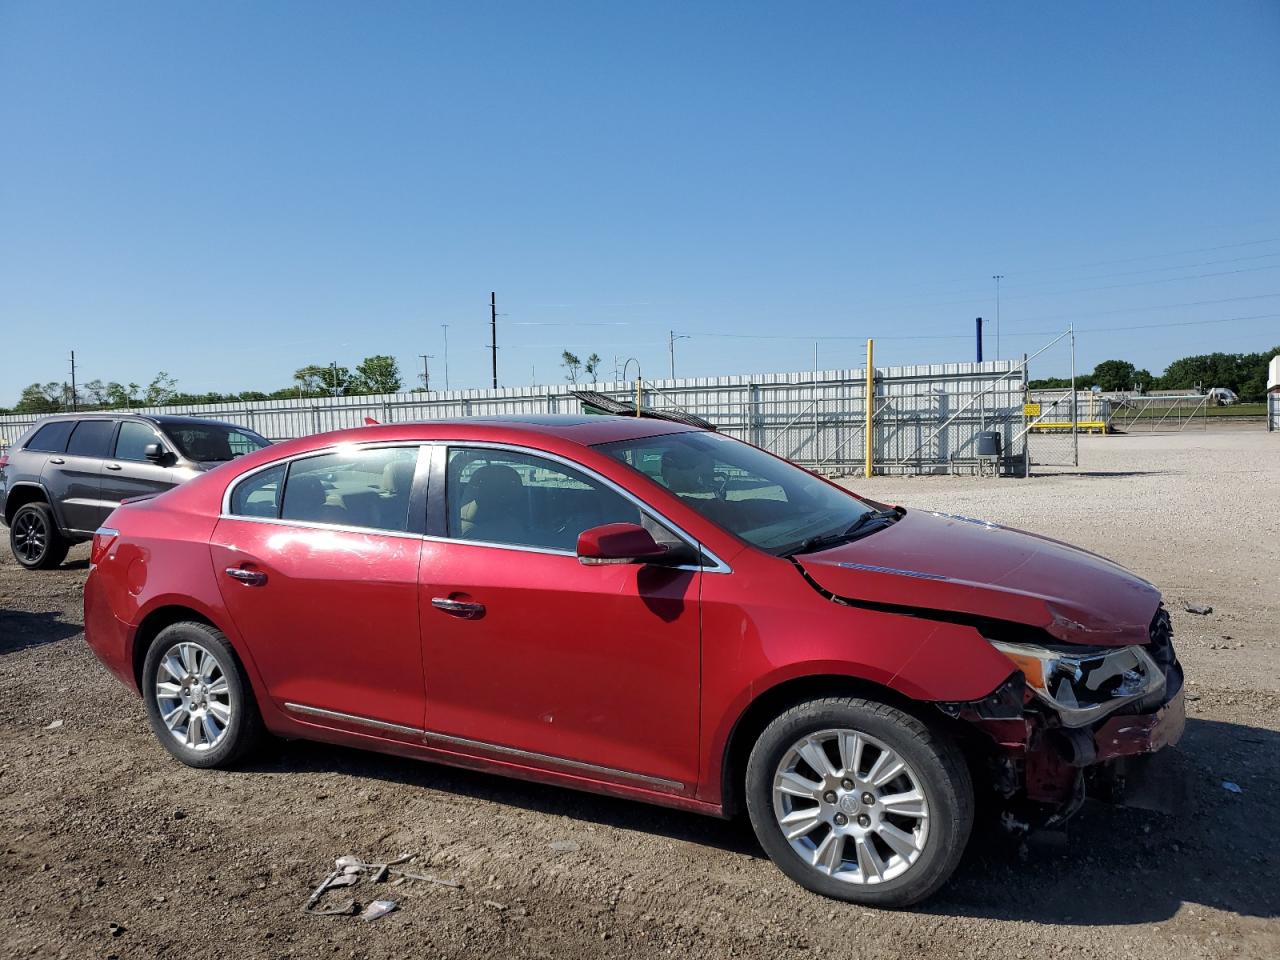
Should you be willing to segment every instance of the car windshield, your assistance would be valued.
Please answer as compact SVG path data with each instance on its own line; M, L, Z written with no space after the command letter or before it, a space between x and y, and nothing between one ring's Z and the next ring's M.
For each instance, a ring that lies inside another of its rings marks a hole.
M679 496L687 505L729 532L759 548L781 556L799 551L815 540L840 537L875 508L801 468L722 434L698 431L606 443L596 447Z
M225 462L270 445L266 439L248 429L227 424L211 423L162 423L162 430L186 459L198 462Z

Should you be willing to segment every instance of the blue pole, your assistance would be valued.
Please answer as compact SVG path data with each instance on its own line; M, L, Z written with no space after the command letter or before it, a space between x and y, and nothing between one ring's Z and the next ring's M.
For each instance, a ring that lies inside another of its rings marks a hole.
M983 360L983 348L982 327L983 321L981 317L975 318L976 330L976 359L980 364Z

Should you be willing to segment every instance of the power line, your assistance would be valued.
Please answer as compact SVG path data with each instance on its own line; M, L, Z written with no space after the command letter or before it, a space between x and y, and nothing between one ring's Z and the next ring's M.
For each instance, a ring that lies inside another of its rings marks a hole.
M1280 317L1280 313L1263 314L1185 321L1176 321L1126 326L1116 326L1076 327L1076 332L1095 332L1166 328L1274 318ZM696 332L683 335L692 338L740 339L753 340L795 340L816 339L826 341L864 341L868 334L852 335L829 335L815 336L811 334L795 333L774 335L768 334L751 334ZM968 340L971 335L940 334L930 335L871 335L874 340L899 341ZM1020 331L1012 336L1021 337L1053 336L1061 330L1035 330L1031 331Z

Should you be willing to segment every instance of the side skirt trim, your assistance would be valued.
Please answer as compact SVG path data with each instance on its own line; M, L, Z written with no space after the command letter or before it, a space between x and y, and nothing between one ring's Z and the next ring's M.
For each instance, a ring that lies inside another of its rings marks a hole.
M554 756L481 741L428 731L417 728L287 701L284 705L288 711L319 718L339 721L423 738L425 745L430 746L434 743L470 750L476 750L498 754L504 757L563 767L572 770L601 775L616 779L627 780L668 791L683 791L684 783L571 759Z

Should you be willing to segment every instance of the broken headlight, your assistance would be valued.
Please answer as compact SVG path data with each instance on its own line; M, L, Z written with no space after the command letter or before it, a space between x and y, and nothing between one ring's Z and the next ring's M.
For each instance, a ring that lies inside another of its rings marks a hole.
M1027 685L1037 698L1053 709L1065 727L1072 728L1086 726L1127 704L1161 692L1165 684L1164 673L1143 648L1138 646L1115 648L1053 648L1031 644L992 641L994 647L1012 661L1025 676Z

